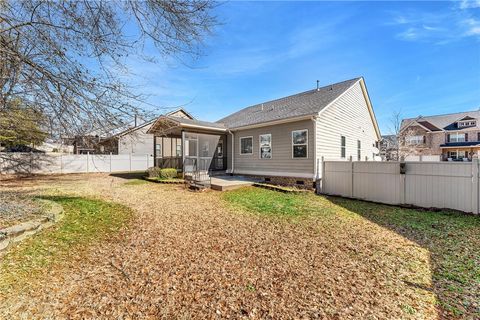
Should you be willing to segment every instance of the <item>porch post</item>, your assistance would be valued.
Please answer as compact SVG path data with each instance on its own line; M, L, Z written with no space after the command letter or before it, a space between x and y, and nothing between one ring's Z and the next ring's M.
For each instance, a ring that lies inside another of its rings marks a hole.
M182 128L181 135L181 146L182 164L182 178L186 177L185 176L185 171L184 167L185 159L185 154L184 145L185 133L183 129Z
M477 158L473 158L471 164L472 162L472 212L475 214L479 214L479 163L479 159Z

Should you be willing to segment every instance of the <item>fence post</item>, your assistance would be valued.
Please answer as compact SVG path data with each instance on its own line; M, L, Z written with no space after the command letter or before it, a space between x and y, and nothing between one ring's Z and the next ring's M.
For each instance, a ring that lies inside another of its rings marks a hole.
M112 152L110 152L109 157L109 170L111 174L112 171Z
M132 154L130 151L129 156L129 170L131 173L132 169Z
M63 174L63 153L61 153L60 156L60 173Z
M479 214L479 159L477 158L473 158L472 161L472 212L475 214Z
M354 198L354 165L353 158L351 155L349 158L350 163L351 177L351 184L350 197L353 198Z
M400 178L400 183L399 190L400 194L399 196L400 200L400 204L405 204L406 202L406 177L407 171L406 173L406 168L405 166L405 171L403 173L401 167L403 166L401 165L406 166L406 161L405 163L403 159L399 162L398 170L399 168Z
M87 173L89 173L89 152L88 150L86 157L86 163Z

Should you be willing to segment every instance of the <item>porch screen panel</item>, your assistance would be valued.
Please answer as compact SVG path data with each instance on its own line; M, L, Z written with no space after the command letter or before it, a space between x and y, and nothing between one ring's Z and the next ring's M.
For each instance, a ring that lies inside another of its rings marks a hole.
M220 135L199 134L199 170L204 171L208 171L210 167L213 157L214 157L217 146L220 139Z
M186 166L186 170L193 170L208 171L213 158L215 153L216 148L220 139L220 135L203 134L195 133L185 133L184 149L185 153L185 159Z

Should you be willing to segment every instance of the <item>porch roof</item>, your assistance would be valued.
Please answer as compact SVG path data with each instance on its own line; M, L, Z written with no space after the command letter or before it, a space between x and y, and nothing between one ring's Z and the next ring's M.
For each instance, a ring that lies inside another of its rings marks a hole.
M197 120L164 115L159 117L153 124L147 132L151 134L166 134L178 132L184 129L199 130L206 131L223 132L227 131L226 127L222 124Z
M441 148L451 148L456 147L454 148L463 147L480 147L480 142L478 141L474 141L476 142L455 142L443 144L440 145Z

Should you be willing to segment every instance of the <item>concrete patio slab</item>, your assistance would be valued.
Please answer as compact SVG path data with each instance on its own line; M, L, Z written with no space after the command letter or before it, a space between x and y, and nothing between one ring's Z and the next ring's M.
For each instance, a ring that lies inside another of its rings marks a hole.
M216 176L211 178L211 189L221 191L231 190L247 186L250 186L259 181L257 179L241 176Z

